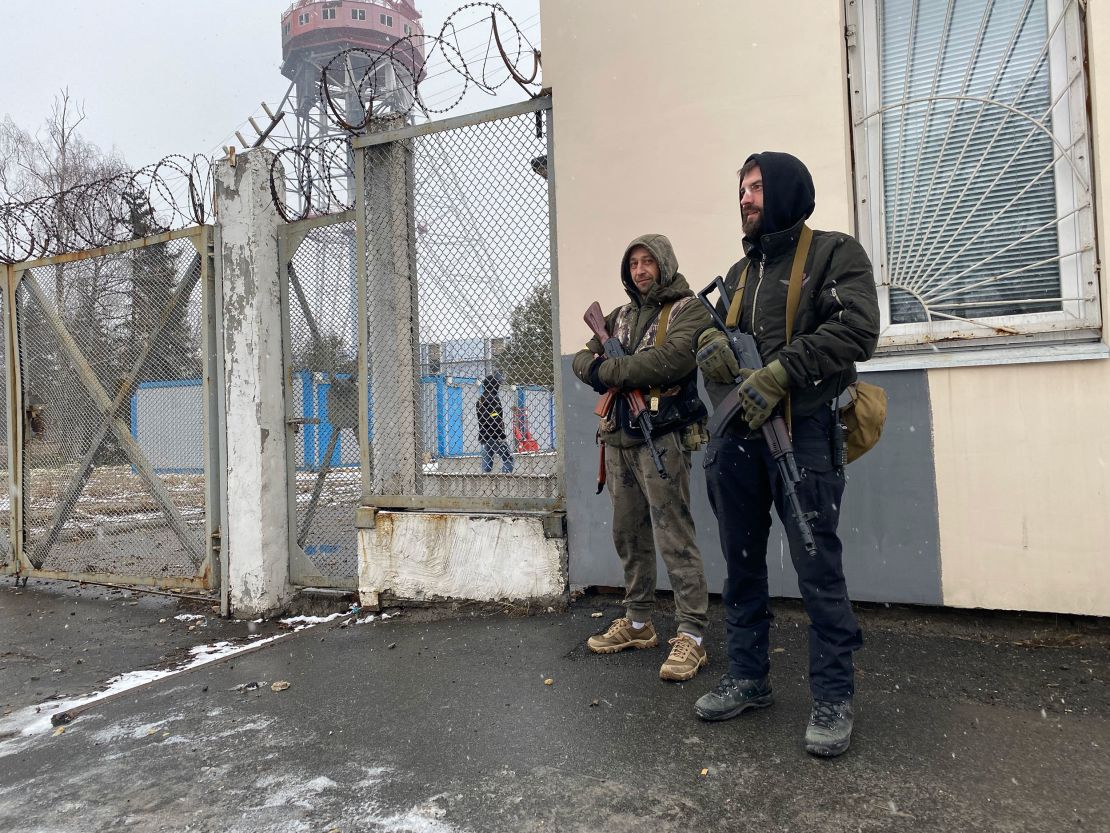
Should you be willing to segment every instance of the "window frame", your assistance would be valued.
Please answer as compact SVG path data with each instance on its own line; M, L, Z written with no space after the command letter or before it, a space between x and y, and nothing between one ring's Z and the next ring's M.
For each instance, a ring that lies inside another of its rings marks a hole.
M365 22L366 18L366 9L351 8L351 19L358 22Z
M324 20L336 20L337 18L336 7L329 7L322 10L321 19Z
M384 13L380 13L379 16L380 21L380 25L383 25L391 29L393 28L393 20L392 15L388 15Z
M1059 156L1062 147L1074 149L1068 156L1058 158L1052 175L1056 193L1057 219L1074 210L1070 217L1057 224L1057 256L1064 254L1063 240L1073 240L1069 264L1061 263L1061 309L1056 311L973 318L973 312L965 313L969 320L932 319L924 323L890 323L890 278L886 270L887 258L883 155L883 113L897 111L897 104L884 107L881 97L879 7L886 0L844 0L849 78L849 100L858 238L873 261L881 311L880 353L929 352L940 349L980 349L1016 344L1099 341L1102 327L1093 196L1094 189L1089 116L1087 108L1086 36L1076 0L1044 0L1049 28L1062 17L1059 26L1051 32L1048 60L1054 151ZM1072 78L1067 77L1069 65L1081 68Z
M298 25L303 26L307 25L310 21L311 17L310 13L300 13L298 19Z

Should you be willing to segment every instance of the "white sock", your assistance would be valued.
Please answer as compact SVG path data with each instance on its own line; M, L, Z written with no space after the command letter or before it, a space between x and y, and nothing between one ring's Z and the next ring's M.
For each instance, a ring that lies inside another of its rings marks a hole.
M679 634L686 636L693 640L700 646L702 645L702 637L698 636L685 632L680 631Z
M638 630L644 628L646 624L645 622L640 622L632 621L632 628Z

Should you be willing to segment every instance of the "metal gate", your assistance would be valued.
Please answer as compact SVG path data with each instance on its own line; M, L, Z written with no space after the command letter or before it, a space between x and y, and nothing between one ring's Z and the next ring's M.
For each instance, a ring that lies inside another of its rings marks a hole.
M542 97L506 107L417 126L394 123L355 139L356 218L360 256L363 376L366 413L362 428L363 507L442 511L559 511L564 505L560 379L553 190L548 183L553 148L551 98Z
M358 300L354 211L296 222L279 229L279 257L283 272L283 341L285 349L290 525L290 571L292 584L353 589L357 578L357 545L355 518L360 497L358 389Z
M218 583L220 495L219 435L215 293L210 227L202 226L99 249L6 266L4 270L4 330L9 493L11 497L5 572L25 576L125 583L165 587L211 589Z

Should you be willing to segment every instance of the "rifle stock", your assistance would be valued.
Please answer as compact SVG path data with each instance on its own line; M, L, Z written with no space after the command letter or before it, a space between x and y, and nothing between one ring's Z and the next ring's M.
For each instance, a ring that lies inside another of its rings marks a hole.
M612 408L616 394L614 390L611 389L604 394L600 395L594 410L595 415L604 418L608 416Z

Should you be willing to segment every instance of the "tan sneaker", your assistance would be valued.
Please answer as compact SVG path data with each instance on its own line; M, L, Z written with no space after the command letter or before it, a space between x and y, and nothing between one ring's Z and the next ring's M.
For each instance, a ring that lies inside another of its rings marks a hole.
M655 648L658 644L658 638L653 625L649 620L641 629L634 629L631 620L626 617L615 619L606 632L592 636L588 639L587 644L591 651L603 654L615 653L630 648Z
M706 650L687 634L680 632L677 636L669 640L671 651L667 659L660 668L660 678L664 680L683 681L693 678L708 661Z

